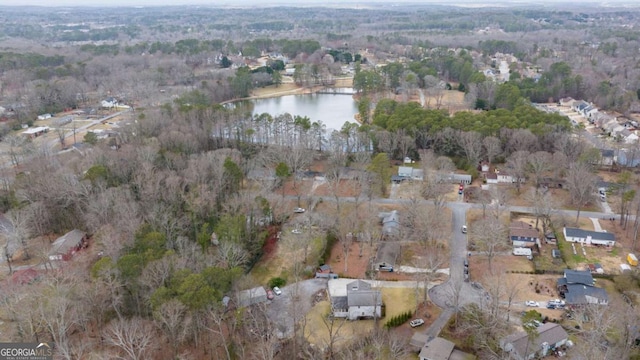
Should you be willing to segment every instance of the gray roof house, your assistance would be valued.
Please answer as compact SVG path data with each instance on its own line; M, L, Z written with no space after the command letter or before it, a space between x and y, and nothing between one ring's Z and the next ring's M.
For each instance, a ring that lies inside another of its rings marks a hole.
M603 232L599 232L587 230L576 228L572 228L564 227L563 231L566 241L571 242L576 242L591 245L598 245L613 246L616 240L614 233Z
M346 318L350 320L355 320L369 318L378 318L382 317L382 293L378 290L373 290L371 284L362 280L358 280L350 282L346 285L346 296L331 296L331 306L334 317L339 317Z
M76 229L73 230L58 238L52 245L49 255L49 260L69 260L75 252L81 249L86 243L87 236L86 232Z
M400 225L399 216L396 210L389 212L382 212L377 215L381 218L382 226L382 231L383 235L388 236L398 236L400 233Z
M553 323L545 323L537 328L538 336L534 339L530 341L526 332L521 332L514 334L502 339L500 343L501 348L506 352L510 353L511 358L518 360L527 360L535 358L537 356L543 357L548 355L555 349L565 344L568 339L568 335L564 329L560 325Z
M419 354L419 360L449 360L451 355L454 350L455 344L452 342L442 338L436 337L427 342L422 348Z
M566 269L564 272L564 277L557 279L557 288L560 293L565 299L567 305L572 306L579 306L589 304L595 304L604 305L608 304L608 295L606 290L594 286L595 284L593 277L590 271L582 271Z
M401 166L398 169L398 177L402 179L411 180L416 180L420 181L424 180L424 171L421 169L416 169L411 167Z
M457 183L470 184L472 180L472 176L468 174L459 174L452 173L448 174L437 174L437 181L443 183Z
M237 301L238 307L244 307L260 303L267 301L267 294L265 289L261 286L241 291L237 295Z

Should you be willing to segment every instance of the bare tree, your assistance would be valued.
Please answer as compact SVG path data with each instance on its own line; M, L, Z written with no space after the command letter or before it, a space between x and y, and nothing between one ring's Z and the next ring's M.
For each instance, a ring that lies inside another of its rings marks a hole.
M514 179L516 188L519 194L522 183L521 185L521 179L524 179L526 174L528 162L529 152L524 150L520 150L515 152L511 154L507 160L507 166L509 173Z
M150 323L143 319L139 318L133 318L131 319L116 319L111 321L103 331L103 335L108 344L116 348L117 353L112 355L118 359L139 360L149 358L149 348L153 345L153 341L156 337Z
M533 177L536 189L540 186L540 180L548 171L552 170L552 156L550 153L543 151L539 151L529 155L528 160L528 168Z
M479 250L485 254L488 262L489 272L493 275L492 262L493 258L501 251L507 248L507 242L506 244L507 234L506 227L500 221L500 220L494 217L491 217L480 220L477 229L473 231L473 235L477 242Z
M474 167L478 165L478 161L480 158L482 150L482 136L480 133L473 131L469 131L467 132L460 132L458 139L459 146L461 147L467 159L468 165Z
M547 228L550 223L550 219L554 209L558 207L557 201L549 191L538 191L537 189L533 189L528 193L526 194L526 198L532 205L534 213L536 217L536 222L534 227L537 229L538 228L539 220L542 219L543 229L545 233Z
M186 313L187 308L179 300L173 299L162 304L153 314L154 318L160 323L160 327L166 334L168 339L171 344L174 358L177 354L177 350L184 337L184 329Z
M483 143L484 149L487 159L490 164L495 160L496 156L502 152L502 147L500 139L496 137L492 136L488 136L483 139Z
M30 258L28 243L27 243L31 236L31 218L26 210L16 209L8 213L6 217L10 224L4 224L0 225L2 228L2 232L6 235L7 243L6 249L14 249L18 247L22 249L24 259L26 260ZM13 255L12 251L11 254L5 254L8 255Z
M249 260L249 255L244 247L240 243L230 240L222 240L217 248L217 261L219 265L228 268L241 267L246 264Z
M322 317L322 322L326 329L328 334L328 338L325 342L327 349L327 359L335 359L335 353L336 343L340 338L340 331L346 322L347 320L344 318L335 318L331 314Z
M56 129L55 127L55 133L57 137L60 144L60 146L62 150L66 149L66 137L67 133L65 128L61 127L57 127Z
M577 208L576 224L578 222L581 209L592 200L595 190L596 179L588 165L583 163L572 163L569 167L566 179L568 190L571 196L571 201Z

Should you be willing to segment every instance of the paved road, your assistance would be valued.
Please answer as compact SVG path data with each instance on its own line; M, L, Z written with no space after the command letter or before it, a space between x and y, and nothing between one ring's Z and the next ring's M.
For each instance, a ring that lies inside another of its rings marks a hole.
M467 255L467 234L463 234L461 230L462 226L466 224L466 213L468 209L472 208L472 205L467 203L449 203L448 205L452 211L452 236L450 240L450 277L445 283L435 286L429 290L429 296L432 302L445 310L440 315L434 322L425 332L429 336L437 336L443 327L458 308L471 303L480 303L484 292L481 288L472 286L471 283L464 281L464 260Z

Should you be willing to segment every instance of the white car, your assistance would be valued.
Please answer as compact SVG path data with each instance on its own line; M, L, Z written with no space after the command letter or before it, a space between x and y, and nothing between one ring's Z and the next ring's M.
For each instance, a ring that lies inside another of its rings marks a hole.
M302 230L298 229L293 229L290 231L294 234L302 234Z
M278 296L282 294L282 290L278 287L277 286L273 288L273 292L277 295L278 295Z
M525 304L526 306L531 307L539 307L539 303L535 301L526 301Z
M296 213L304 213L306 210L303 208L298 207L294 209L293 212Z
M410 322L410 326L413 328L420 326L424 324L424 320L422 319L415 319Z
M465 234L467 233L467 226L465 225L463 225L461 229L462 233Z

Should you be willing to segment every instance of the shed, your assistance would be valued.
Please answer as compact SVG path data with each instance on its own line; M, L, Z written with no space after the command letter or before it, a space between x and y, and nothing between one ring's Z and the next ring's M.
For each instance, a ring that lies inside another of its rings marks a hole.
M52 245L52 247L49 253L49 259L53 261L60 260L68 261L73 255L73 254L86 246L87 234L81 230L75 229L58 238Z

